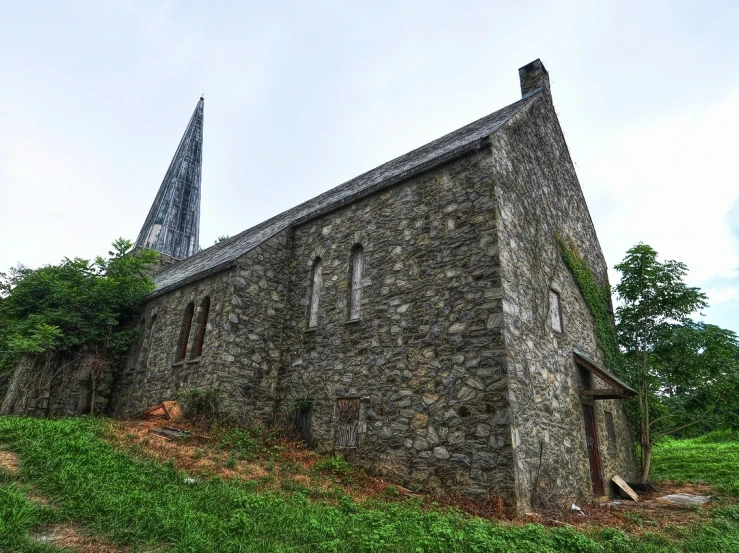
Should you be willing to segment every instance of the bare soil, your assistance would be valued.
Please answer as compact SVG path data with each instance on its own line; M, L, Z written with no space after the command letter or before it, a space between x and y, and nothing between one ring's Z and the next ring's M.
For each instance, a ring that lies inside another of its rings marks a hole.
M20 462L18 457L14 453L4 450L0 449L0 468L5 470L7 472L12 476L17 476L20 471Z
M316 469L316 464L325 457L306 449L300 442L279 439L267 444L266 451L252 460L236 460L231 452L218 449L218 435L184 422L175 424L164 420L144 421L115 421L109 439L117 446L163 462L174 462L177 467L195 478L219 477L255 482L260 490L268 490L286 494L301 490L315 500L334 504L342 494L359 501L376 498L385 501L401 501L413 496L429 507L451 507L484 519L506 520L513 523L535 522L548 526L599 527L615 527L633 535L646 532L669 534L671 529L708 521L712 516L711 511L720 505L713 501L698 509L659 502L654 498L671 493L688 493L700 495L717 495L710 486L699 484L689 485L666 482L657 483L657 492L640 497L639 503L626 499L580 505L582 512L571 511L568 504L560 509L516 518L504 505L499 497L492 496L479 500L461 494L427 495L416 493L385 478L368 475L358 468L347 475L338 475ZM169 440L153 435L149 430L171 425L189 431L192 436L186 440ZM724 499L720 506L726 506L728 500Z
M37 530L31 533L31 539L41 543L47 543L56 547L63 548L67 548L73 550L77 553L125 553L130 550L130 547L115 544L100 536L86 533L74 524L66 523Z

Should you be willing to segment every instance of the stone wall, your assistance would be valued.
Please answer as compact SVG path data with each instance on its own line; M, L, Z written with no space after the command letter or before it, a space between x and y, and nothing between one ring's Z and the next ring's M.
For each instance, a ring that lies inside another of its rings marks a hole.
M175 399L184 390L191 388L217 388L224 392L239 418L271 422L274 415L276 378L282 363L282 337L289 266L289 233L284 231L238 259L234 266L217 274L154 298L147 303L140 325L140 339L116 385L112 413L117 416L135 416L161 401ZM205 297L211 300L202 354L198 358L193 349L197 340L202 306ZM185 361L176 360L181 346L183 321L187 307L192 301L194 308Z
M558 234L572 236L602 286L607 283L607 269L549 94L544 93L493 136L492 141L500 214L498 219L505 316L505 337L513 414L512 439L515 453L518 506L523 510L542 504L562 504L567 501L592 498L592 490L581 407L572 348L582 350L602 364L603 356L596 344L593 319L576 284L560 256L556 239ZM619 441L614 449L602 437L600 443L606 483L616 472L628 479L634 475L635 465L631 437L621 401L596 401L596 417L601 437L606 436L603 412L607 408L613 415ZM550 311L550 289L560 293L563 333L552 330Z
M337 432L348 402L360 406L351 428L357 431L355 443L341 452L372 470L386 473L415 489L498 495L522 511L534 506L592 497L581 402L572 348L580 349L602 364L590 313L557 248L556 233L571 235L603 285L606 281L606 266L548 93L541 94L493 136L488 147L271 237L220 272L151 299L146 305L140 342L116 384L112 412L119 416L132 416L191 387L219 387L244 417L269 422L300 404L304 410L302 436L321 452L337 450ZM605 481L616 473L631 479L635 468L631 439L621 401L596 401L596 411ZM211 302L203 355L177 361L185 311L190 301L196 306L188 343L196 343L200 306L206 296ZM352 249L363 246L361 319L349 320ZM308 328L312 267L319 256L323 267L317 326ZM550 289L560 293L564 332L551 330ZM608 443L604 412L613 414L617 443Z
M232 279L230 304L224 317L223 350L217 370L219 386L228 396L244 417L269 422L273 420L277 397L276 383L279 373L284 371L287 353L284 342L285 309L288 293L290 262L290 231L283 231L240 258L228 278Z
M225 271L154 298L147 303L139 326L140 338L126 366L117 379L111 404L111 414L120 417L138 416L148 408L165 400L175 399L181 390L197 387L218 387L228 343L226 338L230 328L231 294L233 277L230 271ZM210 297L210 306L202 356L193 357L193 349L199 329L198 324L202 303L206 297ZM185 311L190 301L195 305L188 341L189 346L185 359L177 361Z
M495 204L490 176L489 153L468 157L294 229L293 258L286 337L290 347L290 375L285 388L286 398L312 399L312 438L319 451L334 450L338 397L361 397L358 448L344 451L372 469L393 474L415 488L499 495L512 501L513 479L503 342L500 329L502 292L497 257ZM361 322L349 322L350 252L357 243L365 248ZM308 330L309 289L313 263L317 256L323 260L323 286L318 327Z
M98 365L103 360L96 355L90 354L71 353L62 355L52 352L38 355L28 354L21 356L16 365L0 410L0 414L14 414L47 417L76 415L107 412L114 374L110 367ZM90 407L94 401L94 409Z

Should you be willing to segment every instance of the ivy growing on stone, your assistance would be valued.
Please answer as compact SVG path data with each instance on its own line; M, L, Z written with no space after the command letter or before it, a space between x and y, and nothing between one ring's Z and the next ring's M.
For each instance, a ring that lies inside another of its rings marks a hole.
M609 284L606 282L605 286L599 286L588 263L583 257L572 237L567 234L567 237L557 236L558 243L562 257L572 274L595 321L595 333L597 344L603 350L606 366L615 371L620 373L620 353L617 335L611 316L610 305L610 296L611 292Z

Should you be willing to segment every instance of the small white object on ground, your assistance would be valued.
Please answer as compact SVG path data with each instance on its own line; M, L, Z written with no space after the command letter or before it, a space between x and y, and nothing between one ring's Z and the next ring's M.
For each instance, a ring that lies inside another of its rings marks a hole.
M701 505L711 500L711 497L684 493L672 494L656 498L657 501L688 506Z

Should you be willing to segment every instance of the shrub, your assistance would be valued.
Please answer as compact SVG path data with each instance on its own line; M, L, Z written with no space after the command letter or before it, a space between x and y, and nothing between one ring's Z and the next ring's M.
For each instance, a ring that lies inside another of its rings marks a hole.
M317 463L315 466L317 470L333 474L337 476L345 476L350 475L353 469L341 455L335 457L326 457Z
M190 388L180 393L178 399L182 405L184 417L194 422L210 427L216 424L225 425L232 423L234 418L232 409L225 395L217 388Z

